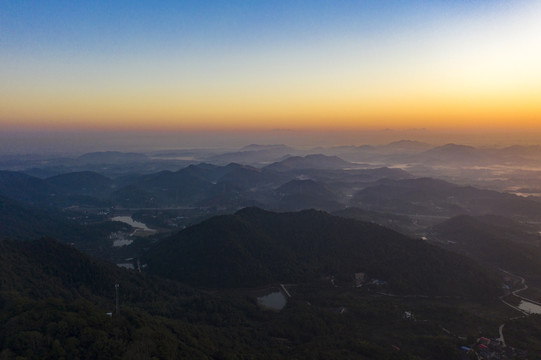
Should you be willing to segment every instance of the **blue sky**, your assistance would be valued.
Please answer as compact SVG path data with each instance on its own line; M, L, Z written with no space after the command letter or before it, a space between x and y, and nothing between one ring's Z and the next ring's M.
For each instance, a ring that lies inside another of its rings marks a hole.
M0 1L0 125L35 127L151 128L204 128L349 127L418 127L466 125L478 120L479 127L492 125L497 115L499 125L519 124L526 127L539 123L541 107L536 100L541 94L541 46L541 6L538 2L516 1L380 1L322 1L136 1Z
M315 41L321 37L336 36L371 36L428 25L446 18L472 12L490 11L494 6L495 1L320 1L237 1L45 1L1 1L0 24L3 50L38 52L71 51L94 52L107 51L135 51L139 49L152 48L165 50L171 46L254 46L267 42L284 41L288 42Z

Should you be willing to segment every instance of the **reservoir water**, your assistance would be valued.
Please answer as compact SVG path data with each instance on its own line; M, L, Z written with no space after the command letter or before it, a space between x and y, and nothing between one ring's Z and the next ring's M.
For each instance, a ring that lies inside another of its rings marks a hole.
M119 237L118 233L116 237L113 241L113 247L120 247L130 245L133 241L133 236L148 236L156 233L156 230L148 228L144 223L136 221L130 216L117 216L110 219L113 221L117 221L125 223L133 227L136 230L131 234L125 234L121 233Z
M269 308L275 310L280 310L284 308L287 302L286 296L280 291L276 291L268 294L264 296L260 297L257 298L258 303L262 305L264 307Z
M522 300L521 301L518 306L520 309L533 314L541 314L541 306L533 303Z
M129 245L134 242L132 241L134 240L126 239L117 239L113 241L113 247L120 247Z
M148 231L153 231L147 227L144 223L136 221L130 216L117 216L112 218L112 221L116 221L123 222L137 229L140 229Z

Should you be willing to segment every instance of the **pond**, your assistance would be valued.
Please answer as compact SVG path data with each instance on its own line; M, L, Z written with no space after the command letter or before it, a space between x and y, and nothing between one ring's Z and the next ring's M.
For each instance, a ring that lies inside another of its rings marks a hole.
M144 223L136 221L130 216L117 216L112 218L112 221L116 221L123 222L127 224L128 224L134 228L145 230L149 231L150 229Z
M113 241L113 247L120 247L130 245L134 241L130 239L117 239Z
M274 310L280 310L284 308L287 302L286 296L280 291L275 291L256 299L261 306Z
M541 314L541 306L527 301L521 300L521 301L518 306L518 308L525 311L529 313L537 314Z

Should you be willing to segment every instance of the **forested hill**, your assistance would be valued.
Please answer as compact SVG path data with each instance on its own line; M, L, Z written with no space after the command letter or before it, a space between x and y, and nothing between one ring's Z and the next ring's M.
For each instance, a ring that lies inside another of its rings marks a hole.
M35 299L45 299L51 297L71 300L83 297L101 304L103 297L111 304L114 297L114 285L118 283L122 284L122 300L127 301L146 301L154 298L156 294L151 293L157 289L148 285L157 281L147 281L145 276L127 271L107 262L94 259L80 252L73 247L53 239L44 238L36 240L23 242L19 241L5 240L0 241L0 294L16 292L24 296L29 296Z
M49 211L27 205L0 195L0 239L5 239L9 238L16 239L25 239L25 240L37 238L41 236L55 236L58 234L59 220Z
M234 339L250 337L244 328L236 323L231 325L230 318L246 319L230 302L197 293L193 289L178 283L119 268L112 264L93 259L70 246L51 239L41 239L32 241L23 241L0 240L0 329L0 359L211 359L225 345L229 352L248 353L258 353L258 346L270 348L265 342L252 340L250 345L237 345L224 334L231 334ZM115 311L115 286L118 282L119 289L120 316L105 314ZM219 331L225 322L230 324L226 331ZM210 314L214 316L212 325L217 328L208 326Z
M78 249L84 250L92 254L96 253L96 249L102 246L110 245L110 241L107 236L112 232L127 228L127 225L120 222L104 221L91 224L80 224L74 221L67 219L66 216L59 211L51 208L41 208L20 202L0 195L0 240L6 239L21 240L31 240L43 237L47 237L54 238L63 242L73 243Z
M465 253L479 261L494 267L499 267L525 276L530 282L541 283L541 252L537 244L539 240L539 235L526 232L528 228L509 219L489 216L477 217L462 215L450 219L433 227L429 237L443 241L442 246L452 251Z
M175 279L201 287L235 287L263 285L272 282L302 282L314 280L326 275L335 275L338 281L347 282L357 272L365 272L370 278L383 280L387 282L391 291L403 294L447 295L473 297L492 296L495 292L496 286L478 265L465 257L448 252L419 240L410 238L375 224L333 216L328 213L312 210L290 213L274 213L255 208L246 208L234 214L215 217L185 230L159 243L148 251L146 258L151 273Z

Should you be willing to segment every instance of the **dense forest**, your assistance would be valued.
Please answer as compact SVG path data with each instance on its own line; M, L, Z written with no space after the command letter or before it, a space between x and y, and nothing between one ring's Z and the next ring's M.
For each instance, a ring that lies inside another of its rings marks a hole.
M478 327L493 333L499 320L482 310L488 306L499 306L489 302L482 305L460 300L402 299L367 293L350 287L336 288L309 283L295 287L286 308L279 312L262 310L253 298L243 291L228 290L205 292L172 281L118 268L110 264L92 259L69 246L50 239L25 242L2 241L0 255L0 320L3 325L0 331L0 359L169 359L182 358L205 359L268 359L283 358L312 359L316 358L369 359L457 359L459 346L475 340ZM120 314L115 311L115 284L119 284ZM406 311L414 314L419 321L403 316ZM442 328L453 330L453 335L447 334Z
M480 267L465 257L452 254L422 241L410 238L393 231L374 224L334 216L319 211L309 210L293 213L274 213L255 208L246 208L233 215L226 215L212 218L162 241L147 252L144 258L151 273L203 287L228 287L259 286L273 282L294 283L312 281L327 275L335 276L340 283L350 283L355 273L364 272L371 278L385 281L390 291L402 294L459 296L483 298L495 295L496 283Z

